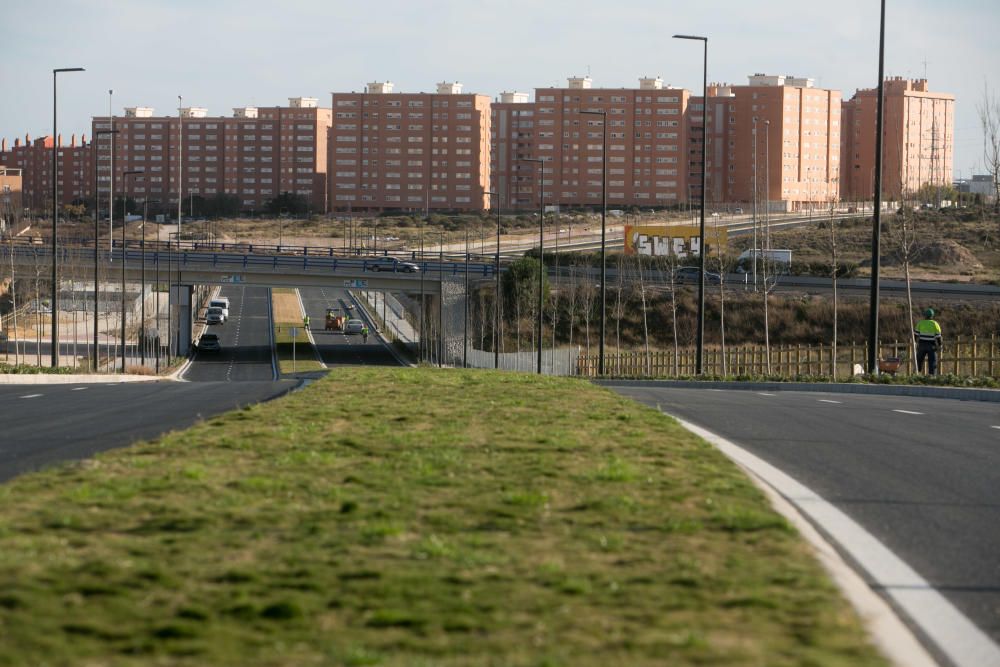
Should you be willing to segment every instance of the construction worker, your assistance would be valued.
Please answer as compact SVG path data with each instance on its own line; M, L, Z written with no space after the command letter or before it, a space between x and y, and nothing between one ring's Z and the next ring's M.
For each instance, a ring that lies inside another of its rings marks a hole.
M308 330L310 325L310 319L308 315L304 315L303 318L303 327Z
M918 372L923 372L924 360L927 357L928 365L928 371L930 375L936 375L938 368L938 354L942 345L942 336L940 324L933 319L935 313L932 308L927 308L924 312L925 318L919 321L915 328L914 335L917 342L917 350L916 355Z
M369 333L369 329L367 325L364 325L362 329L363 342L367 344L367 341Z

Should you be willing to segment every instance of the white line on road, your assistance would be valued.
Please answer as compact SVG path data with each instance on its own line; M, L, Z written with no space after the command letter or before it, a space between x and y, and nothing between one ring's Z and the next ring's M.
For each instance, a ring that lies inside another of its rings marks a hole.
M1000 430L1000 425L995 425L991 426L992 429L996 429Z
M835 404L840 404L843 402L841 401L834 400L828 399L818 399L818 402L821 402Z
M774 396L777 394L765 392L758 392L757 391L758 395L765 396Z
M678 418L681 425L710 442L765 484L768 491L777 491L775 507L781 511L782 500L790 502L802 513L782 512L817 549L818 557L870 625L876 642L894 663L908 666L936 664L882 599L870 591L873 587L882 589L957 667L978 667L982 665L1000 665L1000 647L905 562L850 517L813 491L782 471L730 441L702 428ZM802 520L803 514L817 524L851 556L872 583L867 584L851 570L808 521Z
M43 394L31 394L27 395L24 395L19 398L26 399L27 399L39 397L43 396Z
M72 391L79 391L88 389L88 387L75 387L77 388L73 388Z
M904 414L917 415L922 415L925 413L914 411L905 410L899 409L895 409L891 411Z

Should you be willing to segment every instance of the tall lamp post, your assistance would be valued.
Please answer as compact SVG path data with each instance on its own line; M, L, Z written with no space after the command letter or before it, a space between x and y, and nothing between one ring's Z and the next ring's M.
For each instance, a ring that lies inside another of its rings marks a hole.
M879 305L880 243L882 197L882 167L884 111L884 62L885 20L885 0L881 0L879 48L875 167L874 182L874 204L872 238L872 249L870 293L870 313L868 349L868 373L876 374L878 370L878 325Z
M501 222L501 201L499 192L488 191L484 194L497 197L497 236L494 268L496 285L496 291L494 309L494 358L495 370L499 367L500 330L499 332L500 316L500 244Z
M581 110L580 114L597 115L602 116L602 205L601 228L601 299L599 345L599 355L598 374L602 377L605 373L606 309L606 223L607 201L607 111Z
M121 354L122 374L126 369L126 239L125 235L127 226L127 202L129 189L128 184L129 177L138 174L144 173L143 170L128 170L123 173L123 185L124 189L123 198L123 215L121 229L122 248L121 301Z
M57 239L58 203L58 156L59 146L57 126L57 74L64 72L74 72L85 71L84 68L63 68L53 69L53 106L52 191L52 238L51 242L52 262L51 337L51 366L57 369L59 365L58 297L58 259L57 254L58 248Z
M537 346L537 373L542 374L542 321L543 301L544 251L543 233L544 227L544 160L537 158L520 158L516 162L529 162L538 163L539 168L539 268L538 291L538 310L536 326Z
M707 46L708 38L704 36L686 35L672 35L677 39L703 41L703 102L702 125L703 129L702 170L699 246L699 287L697 333L696 374L701 375L703 370L705 298L705 229L707 182L707 145L708 141L707 120Z
M97 145L101 136L115 134L117 130L96 130L92 142L94 157L94 278L94 314L93 337L93 371L97 371L99 367L99 327L98 323L99 313L98 303L99 281L99 265L98 261L99 243L99 193L97 161ZM109 214L113 207L113 201L109 201ZM113 183L113 172L111 176Z

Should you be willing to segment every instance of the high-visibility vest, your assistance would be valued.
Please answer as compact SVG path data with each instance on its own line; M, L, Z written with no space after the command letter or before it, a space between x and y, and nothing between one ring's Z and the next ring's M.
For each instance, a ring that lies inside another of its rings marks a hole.
M916 326L916 333L918 342L923 343L935 343L940 341L941 337L941 329L939 325L935 320L929 319L925 319L918 322Z

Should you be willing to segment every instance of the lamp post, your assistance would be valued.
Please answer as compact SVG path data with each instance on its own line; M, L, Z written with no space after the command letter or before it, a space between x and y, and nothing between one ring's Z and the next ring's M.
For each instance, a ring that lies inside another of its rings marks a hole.
M871 271L868 355L868 373L876 374L878 370L878 323L879 307L880 235L882 192L882 167L884 108L884 63L885 21L885 0L881 0L879 50L877 111L876 126L876 141L874 185L874 210L873 214Z
M601 228L601 299L599 345L599 355L598 374L602 377L605 373L606 309L606 223L607 201L607 111L581 110L580 114L597 115L602 116L602 205Z
M176 238L178 256L180 252L181 243L183 196L183 184L182 180L183 172L183 97L178 94L178 194L177 227ZM176 318L177 322L176 339L176 353L180 357L181 327L180 285L181 263L179 255L176 263L177 273L176 289L178 302L176 306L177 312Z
M58 259L57 255L58 187L57 181L58 175L58 157L59 145L57 127L57 75L62 72L77 72L86 70L78 68L63 68L53 69L53 133L52 140L53 144L52 155L52 238L51 242L52 262L51 339L51 365L54 369L59 367L58 299Z
M127 224L127 218L128 180L130 176L144 173L143 170L128 170L123 173L123 185L124 189L123 198L123 216L121 228L122 250L121 299L121 351L122 373L126 371L126 240L125 235Z
M500 319L500 244L501 222L501 201L499 192L488 191L484 194L497 197L497 237L494 268L496 285L496 291L494 309L494 357L495 369L499 369L500 329L499 331Z
M705 289L705 226L707 183L707 145L708 141L707 120L707 46L708 38L704 36L684 35L672 35L677 39L703 41L703 96L702 123L703 131L702 154L702 171L699 246L700 261L697 333L696 374L701 375L703 371L704 341Z
M99 193L97 161L97 146L100 136L115 134L116 130L106 129L108 130L97 130L92 140L94 156L94 251L94 309L93 342L94 355L93 360L93 371L97 371L99 367L99 327L98 322L99 314L98 303L99 281L99 265L98 261L99 243ZM113 207L113 201L109 201L109 214ZM112 183L114 175L112 171L111 175Z
M538 290L538 310L536 326L537 346L537 373L542 374L542 322L543 300L544 248L543 232L544 228L544 160L537 158L522 158L514 161L521 162L531 162L539 164L539 267Z

